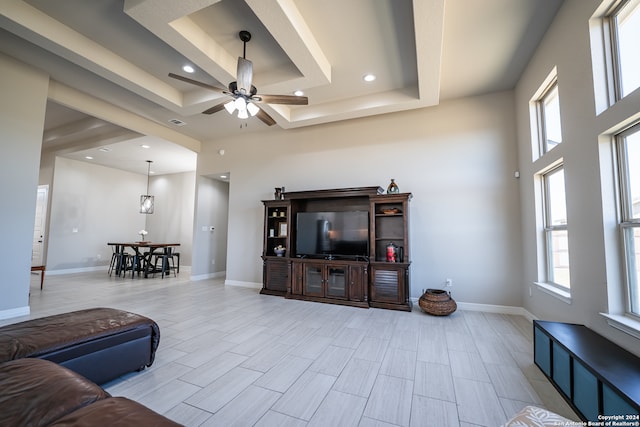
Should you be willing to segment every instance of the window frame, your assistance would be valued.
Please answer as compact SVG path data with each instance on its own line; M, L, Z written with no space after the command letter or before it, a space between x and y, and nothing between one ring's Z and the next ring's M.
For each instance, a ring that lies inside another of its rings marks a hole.
M609 45L613 78L614 102L619 101L626 96L623 92L622 81L622 74L620 52L620 38L618 28L618 18L622 11L628 6L635 8L640 6L639 0L619 0L614 2L606 14L604 20L609 33ZM635 87L630 93L639 88Z
M566 232L568 245L568 232L569 234L568 220L563 224L553 225L551 219L551 211L550 188L549 177L561 170L564 176L564 164L560 163L546 170L541 173L543 214L543 233L545 261L545 284L553 287L565 293L569 294L571 289L569 253L569 248L567 245L567 266L569 273L569 286L556 282L554 270L555 265L553 256L554 252L553 238L554 232L562 231ZM565 187L565 197L564 201L566 210L566 184Z
M625 313L635 319L640 321L640 294L640 288L637 275L631 272L640 260L636 257L634 251L632 258L629 253L631 245L629 235L636 230L640 230L640 218L633 218L633 203L630 188L629 167L626 138L630 135L636 134L640 135L640 122L636 122L615 135L617 172L618 176L619 228L621 247L622 276L624 281ZM635 308L633 304L634 297L638 302Z
M557 77L554 75L552 79L542 91L536 102L536 107L538 131L538 136L539 152L543 155L549 152L562 143L562 133L561 116L559 115L558 120L560 124L560 130L561 140L551 147L548 143L549 139L547 135L547 116L548 118L547 110L545 106L545 102L554 91L556 92L559 100L559 87Z

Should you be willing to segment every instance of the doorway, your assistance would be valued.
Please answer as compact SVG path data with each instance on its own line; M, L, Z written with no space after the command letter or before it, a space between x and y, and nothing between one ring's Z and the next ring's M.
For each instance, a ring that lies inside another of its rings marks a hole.
M49 185L39 185L37 191L37 196L35 218L33 238L31 266L40 266L45 265L44 244L46 229L48 195Z

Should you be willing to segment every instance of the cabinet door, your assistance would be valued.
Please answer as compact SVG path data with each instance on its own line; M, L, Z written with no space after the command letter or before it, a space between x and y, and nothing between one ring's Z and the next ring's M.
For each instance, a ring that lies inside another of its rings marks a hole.
M352 301L366 301L364 290L366 281L365 276L366 278L365 268L361 266L351 266L349 269L349 293L348 298Z
M564 392L565 396L570 397L571 395L571 384L570 386L571 379L570 356L555 340L552 344L552 349L553 371L552 378L558 387Z
M639 412L635 409L616 392L610 388L607 384L602 384L603 400L603 415L607 415L611 416L624 414L625 415L639 415ZM633 420L637 420L637 418L629 418Z
M538 327L534 327L534 361L539 368L549 377L551 376L551 339Z
M586 368L581 363L574 359L573 366L573 391L574 389L573 403L577 408L589 420L598 421L598 379Z
M347 279L347 266L338 266L326 265L326 297L347 299L348 284Z
M324 297L323 287L324 281L324 276L323 274L324 266L320 265L309 264L305 264L304 269L303 291L303 295Z
M286 292L289 283L288 264L286 261L267 260L265 263L265 272L264 287L270 291Z
M371 266L371 279L370 300L376 302L384 302L401 304L405 302L405 282L404 278L406 269L402 267L389 267Z
M291 291L291 295L303 295L304 271L303 264L295 262L297 263L292 263L292 268Z

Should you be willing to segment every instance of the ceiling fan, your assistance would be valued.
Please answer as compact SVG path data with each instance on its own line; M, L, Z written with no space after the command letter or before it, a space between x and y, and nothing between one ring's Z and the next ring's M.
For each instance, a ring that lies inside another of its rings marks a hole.
M238 58L236 81L230 83L226 89L200 82L177 74L169 73L169 77L202 87L217 92L222 93L232 98L231 100L226 100L204 111L203 114L212 114L225 109L231 114L237 110L239 118L245 119L251 116L256 116L267 125L271 126L276 123L272 117L256 105L256 103L264 103L290 105L308 105L308 98L303 96L283 95L258 95L256 87L252 85L253 69L252 62L246 58L246 45L251 39L251 35L249 31L244 30L239 32L239 38L244 43L243 52L243 56Z

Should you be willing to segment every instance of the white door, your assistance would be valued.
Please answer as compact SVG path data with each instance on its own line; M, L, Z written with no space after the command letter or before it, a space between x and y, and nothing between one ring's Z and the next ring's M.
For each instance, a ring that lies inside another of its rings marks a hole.
M47 205L48 193L48 185L39 185L37 192L37 199L35 219L33 240L32 259L32 266L44 265L43 255Z

